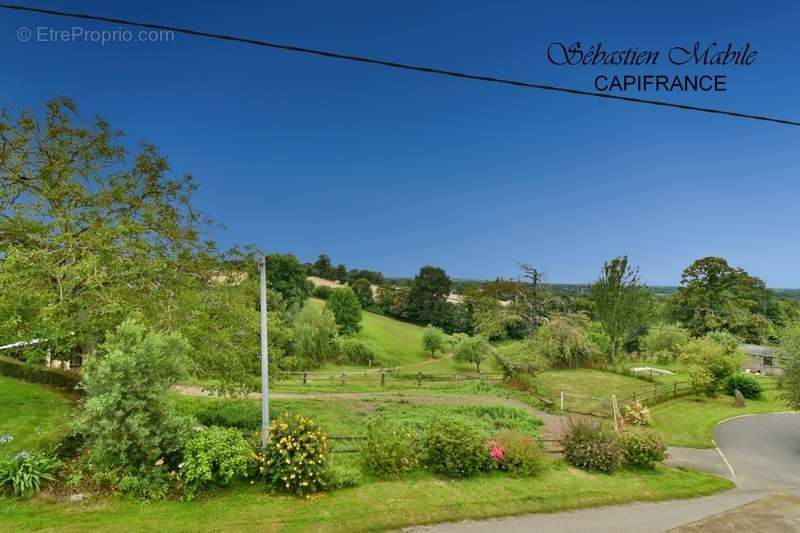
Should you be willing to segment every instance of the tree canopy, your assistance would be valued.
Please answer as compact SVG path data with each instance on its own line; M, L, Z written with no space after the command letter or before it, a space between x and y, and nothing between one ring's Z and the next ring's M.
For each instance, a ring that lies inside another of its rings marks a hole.
M694 336L701 336L712 331L725 330L746 341L764 344L773 333L770 320L778 317L779 309L775 299L762 280L747 273L744 269L730 266L723 257L705 257L694 262L683 271L681 285L668 304L673 318L684 324Z
M612 365L615 360L624 339L639 328L648 319L649 307L651 297L645 286L639 281L638 270L630 266L627 256L615 258L604 264L600 277L590 288L590 297L595 318L603 324L610 339L610 353Z

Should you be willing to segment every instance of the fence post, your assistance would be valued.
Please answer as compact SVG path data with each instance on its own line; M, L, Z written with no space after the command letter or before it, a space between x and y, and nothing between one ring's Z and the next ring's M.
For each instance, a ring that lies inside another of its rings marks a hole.
M420 372L418 372L417 379L417 383L418 387L421 387L422 381L422 373Z
M341 384L344 385L346 380L346 374L343 372L341 375Z
M677 397L677 382L674 382L673 385L673 396L676 397Z
M635 390L632 395L632 399L633 403L636 403L637 401L637 394Z
M304 371L303 376L303 385L307 385L308 379L308 372L306 371Z
M564 409L564 391L562 390L560 394L560 409L563 413Z
M657 385L655 385L653 391L653 404L656 404L657 402L658 393L658 389Z
M385 384L385 374L382 369L381 372L381 386L384 386Z

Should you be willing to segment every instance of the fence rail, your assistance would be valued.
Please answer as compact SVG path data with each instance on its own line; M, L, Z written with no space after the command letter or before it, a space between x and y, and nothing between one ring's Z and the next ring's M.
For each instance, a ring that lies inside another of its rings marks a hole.
M627 397L617 398L619 408L638 402L643 402L650 406L672 399L691 394L693 390L689 382L672 382L674 383L641 388ZM610 418L613 416L612 401L610 397L608 399L577 395L562 391L560 401L560 409L565 412ZM575 401L570 401L570 398L575 398Z
M464 381L503 381L503 374L495 372L477 374L477 375L461 373L425 373L421 372L411 373L384 371L372 371L367 370L359 372L327 372L305 371L285 371L277 373L276 379L286 382L299 382L305 385L312 383L338 384L355 383L370 383L384 385L390 381L416 381L418 387L427 382L451 382L456 383Z

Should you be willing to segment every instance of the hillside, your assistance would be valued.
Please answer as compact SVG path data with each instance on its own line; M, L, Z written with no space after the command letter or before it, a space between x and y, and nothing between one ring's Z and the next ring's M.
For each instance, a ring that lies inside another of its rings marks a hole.
M420 326L363 310L362 315L361 331L355 336L370 347L376 355L377 359L386 367L414 365L414 372L418 366L420 371L431 372L451 372L455 371L474 372L474 365L463 365L448 358L433 360L422 350L422 339L424 328ZM309 298L309 304L321 309L325 305L325 301L315 298ZM327 365L324 369L341 368L335 365Z

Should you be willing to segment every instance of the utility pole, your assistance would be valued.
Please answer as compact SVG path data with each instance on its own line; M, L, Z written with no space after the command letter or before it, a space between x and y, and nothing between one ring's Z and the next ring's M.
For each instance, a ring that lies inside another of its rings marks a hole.
M266 277L266 256L262 254L259 260L260 282L260 316L261 324L260 328L261 351L261 398L262 420L262 448L266 450L269 437L269 381L268 356L267 304Z

